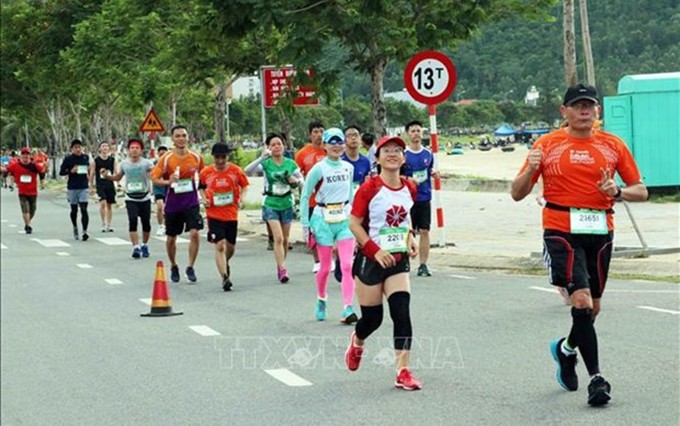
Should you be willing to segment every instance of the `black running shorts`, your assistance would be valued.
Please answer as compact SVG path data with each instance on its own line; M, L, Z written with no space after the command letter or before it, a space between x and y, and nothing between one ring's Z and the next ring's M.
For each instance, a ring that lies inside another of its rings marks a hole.
M374 285L381 284L389 277L401 273L406 273L410 272L410 263L408 255L405 253L394 254L400 257L395 266L385 269L380 264L375 261L370 259L360 252L356 253L352 269L353 277L357 278L363 283L367 285Z
M108 204L116 204L116 191L114 186L112 182L107 182L111 185L96 185L96 192L99 198L99 202L104 201Z
M581 234L573 234L552 230L544 230L544 244L547 254L545 261L549 272L550 283L556 286L565 287L570 295L580 289L590 289L592 298L597 299L602 297L607 280L613 246L613 232L603 235Z
M200 213L200 209L198 205L194 206L179 212L165 213L166 236L176 236L193 229L200 230L204 228L203 219Z
M212 243L216 243L222 240L225 240L232 245L236 244L238 221L224 221L208 218L208 242Z
M414 231L425 230L430 230L431 224L431 201L416 201L412 207L410 212L411 216L412 224Z

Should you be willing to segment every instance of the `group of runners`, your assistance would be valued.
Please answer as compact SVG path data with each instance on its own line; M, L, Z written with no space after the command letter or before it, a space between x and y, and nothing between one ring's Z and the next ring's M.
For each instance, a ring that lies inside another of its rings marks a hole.
M151 199L155 200L159 225L166 238L166 250L171 266L170 281L180 282L180 270L177 260L177 236L189 232L188 260L184 271L189 282L197 282L194 266L199 250L199 232L204 226L200 203L205 207L209 240L214 246L215 259L223 290L232 291L230 263L235 253L239 209L243 207L250 175L263 174L262 217L271 233L277 281L284 284L291 280L286 264L291 226L296 217L295 203L298 192L303 239L314 255L316 290L313 313L319 322L328 319L328 279L333 269L341 290L340 322L354 326L345 356L346 367L353 372L359 368L367 339L383 322L383 299L387 302L392 323L397 369L395 387L412 391L423 387L408 367L413 335L410 314L410 259L419 257L418 276L432 276L428 266L432 179L437 176L434 155L422 145L422 124L416 120L405 125L405 138L385 135L376 142L356 126L326 129L318 120L309 125L309 143L297 152L294 160L286 156L286 138L281 134L268 134L260 157L242 169L228 160L229 146L218 143L212 147L213 164L206 167L201 155L188 149L188 134L185 126L175 126L171 131L173 148L161 153L155 165L143 157L143 142L134 138L128 141L128 158L119 165L108 155L108 143L100 144L98 157L90 161L78 139L71 143L71 154L64 159L58 173L68 177L67 194L75 239L88 240L87 200L91 190L99 195L103 233L111 231L112 182L125 178L125 200L133 258L149 257ZM580 352L589 373L588 404L601 406L611 399L611 386L600 373L595 318L599 313L611 257L614 225L612 207L617 200L644 201L649 196L633 157L621 139L593 127L600 107L595 87L578 85L567 88L560 111L567 125L536 140L512 185L511 197L518 201L530 194L537 181L542 178L544 244L551 283L567 293L571 306L572 324L569 334L550 343L550 352L557 364L557 382L568 391L577 391L576 350ZM30 220L35 213L36 175L45 169L32 162L23 149L17 166L3 167L2 171L13 175L18 184L26 231L30 234ZM627 186L620 188L614 179L616 172ZM141 244L137 233L138 220L142 225ZM358 152L363 140L367 155ZM81 214L81 234L77 222L78 210ZM353 308L356 295L360 312Z

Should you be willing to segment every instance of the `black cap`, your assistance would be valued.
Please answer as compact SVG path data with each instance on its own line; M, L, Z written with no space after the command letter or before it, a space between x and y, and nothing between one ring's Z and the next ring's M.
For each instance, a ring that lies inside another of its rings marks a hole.
M217 143L213 145L211 152L212 155L228 155L231 151L230 147L225 143Z
M77 145L83 146L82 145L82 141L81 141L78 139L73 139L70 145L71 149L72 148Z
M596 103L599 103L597 90L592 86L581 84L577 84L577 85L569 87L565 93L563 101L563 105L568 106L572 105L576 102L584 99L589 100Z

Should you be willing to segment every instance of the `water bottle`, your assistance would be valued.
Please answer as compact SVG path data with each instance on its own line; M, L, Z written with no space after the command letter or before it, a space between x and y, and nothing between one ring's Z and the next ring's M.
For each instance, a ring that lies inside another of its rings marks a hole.
M176 167L175 172L172 174L175 176L176 176L178 180L180 176L180 166ZM174 190L177 187L178 183L179 182L173 182L172 184L171 182L171 186Z

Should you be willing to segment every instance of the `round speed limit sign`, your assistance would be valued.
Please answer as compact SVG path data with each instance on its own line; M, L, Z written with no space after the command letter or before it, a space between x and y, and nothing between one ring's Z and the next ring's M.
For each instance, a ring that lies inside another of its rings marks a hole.
M440 103L446 100L453 92L457 83L456 71L453 63L445 54L435 51L423 51L413 56L408 63L406 67L404 76L405 86L409 94L418 102L428 105L432 105Z

